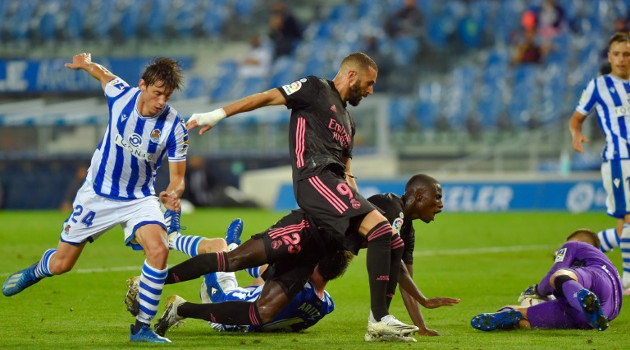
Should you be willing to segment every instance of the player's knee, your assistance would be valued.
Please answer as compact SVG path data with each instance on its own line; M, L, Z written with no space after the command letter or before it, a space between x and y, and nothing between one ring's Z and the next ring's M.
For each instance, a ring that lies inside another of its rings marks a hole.
M562 296L564 295L562 285L566 282L575 280L573 277L568 274L562 272L562 270L559 270L550 277L550 283L551 285L558 294Z
M279 311L276 307L269 305L261 304L257 303L257 310L261 320L262 324L265 324L271 322Z
M151 245L147 245L144 250L147 257L147 260L152 261L166 261L168 257L169 251L168 246L160 242Z

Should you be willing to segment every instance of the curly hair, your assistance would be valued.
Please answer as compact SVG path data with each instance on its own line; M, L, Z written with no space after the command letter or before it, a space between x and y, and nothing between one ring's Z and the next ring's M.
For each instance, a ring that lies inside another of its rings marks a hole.
M330 253L323 257L321 259L318 264L317 269L319 273L322 277L324 281L329 281L339 277L345 272L349 263L353 256L350 252L342 249Z

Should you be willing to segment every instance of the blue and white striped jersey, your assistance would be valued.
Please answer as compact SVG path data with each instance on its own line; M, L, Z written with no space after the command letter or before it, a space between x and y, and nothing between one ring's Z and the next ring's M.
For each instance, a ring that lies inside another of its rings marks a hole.
M611 160L626 159L630 158L629 130L630 124L630 80L623 80L615 76L608 74L596 78L590 81L583 93L577 106L576 111L586 116L595 108L600 127L605 136L606 144L602 152L602 156L604 160Z
M334 303L328 292L324 291L324 297L320 298L316 293L315 288L311 281L307 281L302 289L274 318L271 322L260 326L255 326L251 325L242 327L238 326L211 324L215 329L222 331L236 331L245 330L251 332L295 332L303 330L312 326L328 314L334 310ZM240 287L230 291L220 297L220 299L213 299L212 302L238 301L244 301L253 302L258 299L262 290L263 286L251 286L244 288Z
M86 180L91 182L96 193L107 198L122 200L135 199L155 195L154 184L157 171L161 164L163 157L167 154L169 162L185 161L188 147L188 134L183 120L174 109L167 105L160 113L151 117L142 117L136 107L141 92L139 88L131 87L120 78L115 78L106 85L105 89L109 110L109 119L107 129L92 158Z

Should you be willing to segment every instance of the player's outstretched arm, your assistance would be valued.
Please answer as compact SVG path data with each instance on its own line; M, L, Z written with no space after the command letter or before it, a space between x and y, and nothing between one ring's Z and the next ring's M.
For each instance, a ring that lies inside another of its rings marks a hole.
M186 128L190 130L200 126L204 127L199 132L200 135L204 134L222 120L233 115L257 109L266 106L286 104L286 99L278 89L274 88L266 91L247 96L232 103L222 108L216 109L210 112L202 113L194 113L186 124Z
M93 77L98 80L101 84L102 89L104 90L107 83L117 77L116 76L100 64L95 63L91 61L91 53L81 53L73 56L73 63L67 63L63 66L75 70L82 69L86 71Z
M572 138L572 146L575 151L582 153L584 153L583 145L581 144L584 142L588 143L590 141L582 133L582 125L586 117L586 116L576 111L572 116L569 122L569 128Z

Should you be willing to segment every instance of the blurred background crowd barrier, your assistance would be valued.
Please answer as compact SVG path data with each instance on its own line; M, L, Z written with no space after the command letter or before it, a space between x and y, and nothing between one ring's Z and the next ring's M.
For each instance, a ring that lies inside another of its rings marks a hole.
M135 86L149 58L167 56L179 59L185 69L185 87L174 95L170 103L185 119L193 112L207 111L246 95L286 84L309 74L332 79L342 58L354 51L365 51L376 60L380 67L375 94L350 111L357 121L356 157L375 160L366 169L368 178L404 178L410 173L427 172L443 178L481 174L500 178L510 173L528 177L597 177L602 140L594 117L584 127L592 142L583 156L572 152L567 124L583 88L604 66L608 38L616 31L627 29L630 0L416 0L298 0L282 3L260 0L0 0L0 190L0 208L56 208L77 167L85 166L102 135L107 121L107 108L99 84L83 72L75 72L62 67L77 52L91 52L93 58ZM191 135L191 154L206 159L204 168L221 187L240 189L243 173L287 165L288 111L283 107L263 109L226 120L205 136ZM388 170L378 164L382 159L391 159Z

